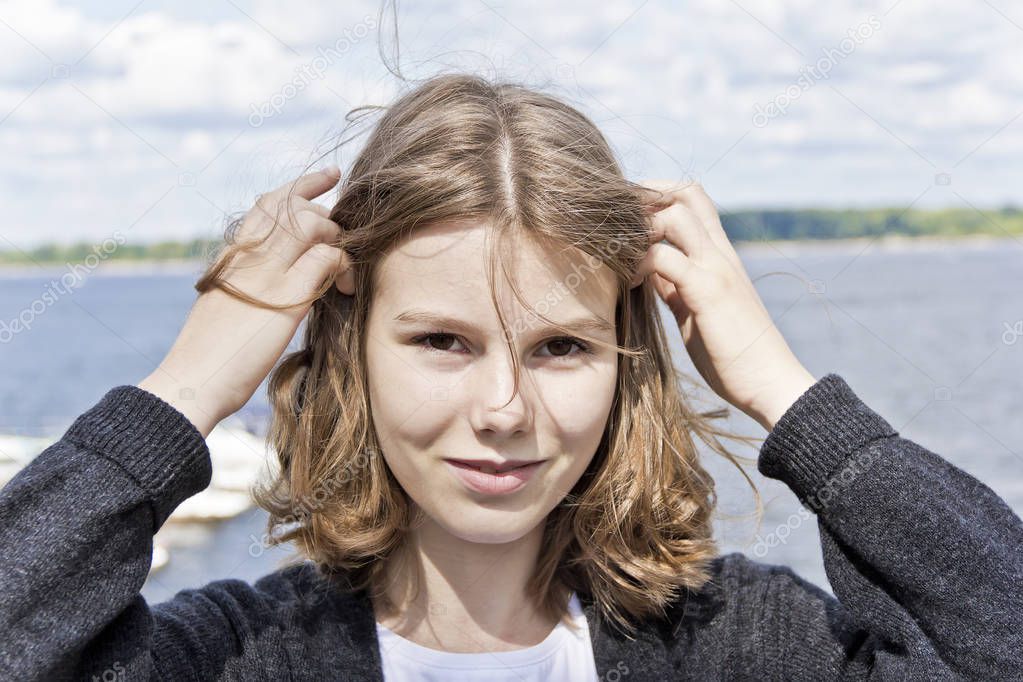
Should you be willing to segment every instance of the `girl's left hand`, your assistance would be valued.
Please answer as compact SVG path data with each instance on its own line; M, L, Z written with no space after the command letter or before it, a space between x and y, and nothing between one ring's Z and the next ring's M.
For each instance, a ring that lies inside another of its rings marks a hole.
M680 184L661 181L646 181L640 184L666 193L663 197L645 190L641 198L648 207L648 218L652 231L650 248L640 264L632 286L640 285L648 275L657 291L674 315L688 353L705 381L719 396L760 423L769 432L785 411L817 380L798 361L770 317L723 228L714 203L698 183Z

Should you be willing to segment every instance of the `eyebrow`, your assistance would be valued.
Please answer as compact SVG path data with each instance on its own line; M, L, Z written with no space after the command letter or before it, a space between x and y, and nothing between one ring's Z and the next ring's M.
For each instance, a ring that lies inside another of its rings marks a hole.
M428 324L439 328L450 329L466 332L481 333L481 328L471 322L446 315L419 309L409 309L395 316L393 320L400 322ZM613 332L615 329L614 325L597 316L585 316L562 321L556 320L562 327L581 332ZM558 331L555 326L543 324L542 331ZM533 328L532 323L528 327Z

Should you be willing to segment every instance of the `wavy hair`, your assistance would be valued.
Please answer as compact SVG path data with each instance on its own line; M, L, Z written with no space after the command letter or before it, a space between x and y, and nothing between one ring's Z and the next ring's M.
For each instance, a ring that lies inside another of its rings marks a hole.
M626 179L608 141L587 117L558 98L515 83L458 73L430 77L386 107L359 107L384 112L351 166L343 175L330 216L341 228L337 242L351 260L356 287L353 297L341 294L328 279L314 296L300 350L286 354L270 375L269 394L272 410L268 438L279 458L279 471L254 492L258 504L269 512L268 535L272 544L294 542L301 560L312 560L326 577L343 576L348 587L366 590L389 611L384 588L386 562L402 560L402 550L416 521L412 503L384 462L370 404L365 360L367 315L374 292L376 266L383 256L416 230L439 221L472 218L488 221L493 227L488 274L495 303L493 280L507 236L526 236L551 248L568 249L586 271L605 265L616 274L619 286L616 313L618 371L614 402L597 452L577 484L546 517L541 552L527 590L541 613L566 622L569 590L588 593L603 616L633 634L634 620L661 614L683 589L696 589L709 579L709 563L719 552L711 530L716 501L714 482L700 463L697 438L734 464L761 500L752 479L720 439L756 440L723 430L713 422L729 415L726 407L698 413L690 403L682 383L696 384L675 367L652 284L629 285L649 242L642 186ZM217 286L247 301L272 308L233 289L219 277L231 259L251 245L234 242L229 227L226 248L195 287L201 292ZM518 302L542 319L551 302L526 302L502 266ZM508 342L514 336L501 316Z

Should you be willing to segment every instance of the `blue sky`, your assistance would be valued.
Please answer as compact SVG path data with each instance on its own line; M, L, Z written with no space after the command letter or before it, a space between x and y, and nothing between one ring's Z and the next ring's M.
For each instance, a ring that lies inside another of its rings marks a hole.
M611 139L630 177L698 178L723 210L786 206L993 207L1023 203L1023 9L1004 0L912 0L807 2L762 0L501 2L478 0L406 3L398 6L402 69L412 79L458 69L522 81L561 96L590 116ZM0 142L0 197L4 210L0 249L29 247L45 241L101 241L118 232L132 243L220 234L226 215L246 209L257 194L285 181L333 146L347 110L362 103L386 104L400 91L378 58L377 2L248 2L241 0L117 0L0 2ZM358 143L329 159L348 164Z

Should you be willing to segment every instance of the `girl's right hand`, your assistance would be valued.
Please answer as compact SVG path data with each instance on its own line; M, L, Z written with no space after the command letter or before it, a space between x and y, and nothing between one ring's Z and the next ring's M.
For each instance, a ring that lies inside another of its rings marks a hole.
M656 181L642 182L651 228L651 244L632 282L636 286L647 276L674 316L688 354L702 377L716 394L757 421L769 432L781 416L817 380L798 360L770 316L723 227L716 205L699 184ZM665 193L660 196L648 189Z
M198 297L169 353L156 369L137 386L162 398L189 418L205 438L219 422L245 405L282 355L311 306L311 302L281 310L267 310L240 300L215 287ZM347 254L329 243L337 243L340 226L329 219L330 209L310 201L336 185L341 171L333 167L304 175L260 197L244 217L236 237L239 242L256 240L271 232L268 239L251 251L242 251L221 274L222 279L245 294L270 304L287 305L309 298L330 276L343 294L354 294L354 283Z

